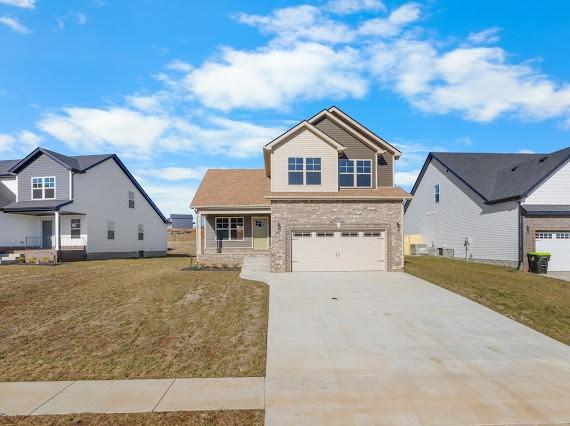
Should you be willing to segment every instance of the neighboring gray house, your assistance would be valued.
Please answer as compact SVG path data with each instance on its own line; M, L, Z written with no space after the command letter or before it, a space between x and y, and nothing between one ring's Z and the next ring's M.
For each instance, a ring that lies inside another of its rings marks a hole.
M116 155L67 156L42 148L37 148L22 160L0 160L0 252L20 252L39 258L79 259L84 258L93 259L117 257L156 256L166 255L167 249L167 220Z
M204 223L204 229L197 227L197 259L203 263L240 263L245 255L262 255L270 257L272 272L309 271L401 270L403 266L403 201L411 195L394 185L394 163L401 155L400 151L337 108L331 107L300 123L266 145L263 150L265 169L234 169L208 170L191 204L197 214L197 223Z
M407 202L405 216L405 234L431 247L452 249L455 257L494 262L527 268L527 253L533 251L546 251L552 254L550 271L570 271L570 147L550 154L430 153L412 190L413 199Z
M190 229L194 227L194 220L193 215L189 214L170 214L170 227L173 229Z

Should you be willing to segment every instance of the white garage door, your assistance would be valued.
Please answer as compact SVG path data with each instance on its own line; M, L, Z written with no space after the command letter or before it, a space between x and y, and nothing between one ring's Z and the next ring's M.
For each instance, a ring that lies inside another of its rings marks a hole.
M551 258L548 266L549 271L570 271L570 230L562 232L558 231L556 232L540 231L536 232L536 252L547 252L551 254Z
M339 231L292 232L292 271L350 271L385 270L385 231L380 230L376 231Z

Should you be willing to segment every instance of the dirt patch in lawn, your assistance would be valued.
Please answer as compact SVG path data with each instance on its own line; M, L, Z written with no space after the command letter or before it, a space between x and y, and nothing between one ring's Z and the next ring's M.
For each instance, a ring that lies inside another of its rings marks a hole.
M405 262L405 271L409 273L469 298L566 344L570 344L570 286L568 282L498 266L433 257L419 257L409 256Z
M191 412L147 413L123 414L87 414L44 416L0 417L0 424L5 425L34 426L64 426L95 425L115 426L128 424L133 425L152 425L163 426L178 425L201 426L232 426L243 425L260 426L264 424L264 412L260 410L245 410L241 411L213 411Z
M265 372L268 297L268 287L262 283L240 279L237 272L181 272L182 268L188 265L188 258L163 258L162 259L118 260L69 263L57 268L12 266L2 266L0 288L0 381L198 377L264 376Z

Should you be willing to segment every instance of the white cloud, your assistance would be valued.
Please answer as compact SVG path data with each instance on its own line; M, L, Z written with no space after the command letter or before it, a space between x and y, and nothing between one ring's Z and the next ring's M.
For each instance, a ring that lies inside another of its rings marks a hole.
M22 8L33 9L35 6L36 1L34 0L0 0L0 4L16 7Z
M378 11L387 9L384 3L378 0L330 0L326 5L326 9L330 10L333 13L344 15L368 11Z
M331 43L349 42L354 38L355 34L348 26L341 22L331 20L317 7L309 5L301 5L287 8L276 9L269 15L264 16L241 13L235 16L237 21L258 28L262 33L277 36L272 41L273 44L289 45L297 40Z
M359 34L367 36L393 37L399 34L404 27L417 20L420 18L420 8L418 4L412 3L408 3L391 12L387 18L377 18L366 21L358 29Z
M171 213L188 214L192 213L189 205L196 191L195 187L191 185L174 185L170 183L166 185L158 184L145 185L144 189L166 217L168 217Z
M31 32L26 26L21 23L16 19L8 16L1 16L0 19L0 24L2 24L11 29L12 31L23 34L27 34Z
M471 43L477 44L494 43L498 42L500 40L499 33L501 29L497 27L492 27L479 32L473 32L469 34L468 39Z
M414 184L419 174L420 170L416 170L412 171L396 171L394 179L397 186L412 187Z
M80 12L76 12L74 13L75 17L75 22L78 24L83 25L87 23L87 17L84 13Z
M196 180L201 179L205 173L206 167L193 168L179 167L164 167L166 168L147 169L139 170L138 173L140 176L157 178L168 181L173 181Z
M223 110L242 107L251 108L283 108L295 101L351 97L360 98L366 93L367 83L360 73L360 61L356 51L348 48L336 50L324 45L315 43L303 43L290 48L269 48L248 52L226 49L219 60L210 60L187 75L183 82L184 86L206 106Z
M186 62L179 60L173 60L175 61L171 61L167 66L167 69L175 71L184 72L190 72L192 69L192 65Z
M42 140L42 137L28 130L22 130L12 134L0 133L0 152L4 155L12 155L19 154L30 151L37 147Z
M536 153L535 151L528 149L524 148L526 149L521 149L518 151L517 152L521 154L532 154Z

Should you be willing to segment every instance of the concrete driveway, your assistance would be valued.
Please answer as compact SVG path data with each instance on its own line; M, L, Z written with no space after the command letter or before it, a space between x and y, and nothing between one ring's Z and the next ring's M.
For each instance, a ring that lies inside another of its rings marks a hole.
M570 422L570 348L471 301L404 273L295 273L270 275L270 301L266 395L266 425L434 424L525 424Z

